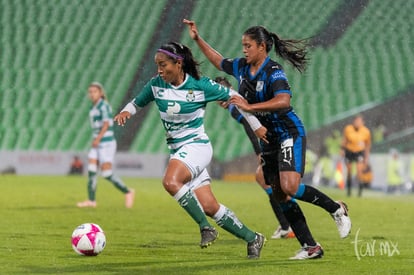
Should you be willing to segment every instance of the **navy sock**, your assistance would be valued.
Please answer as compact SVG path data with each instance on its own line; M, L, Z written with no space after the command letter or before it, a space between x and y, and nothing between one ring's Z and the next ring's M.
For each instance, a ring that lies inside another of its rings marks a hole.
M299 186L298 190L294 196L293 197L300 200L311 203L313 204L321 207L330 213L332 213L336 211L336 210L341 206L323 193L315 188L311 186L301 183Z
M280 205L275 198L272 193L270 194L269 195L269 200L273 211L276 217L279 222L282 229L284 230L288 230L290 225L287 219L284 214L282 209Z
M280 205L282 209L285 216L289 222L292 229L295 234L297 239L302 247L306 244L309 246L314 246L317 244L313 238L305 219L304 215L299 206L294 199L292 199L286 202L281 202Z

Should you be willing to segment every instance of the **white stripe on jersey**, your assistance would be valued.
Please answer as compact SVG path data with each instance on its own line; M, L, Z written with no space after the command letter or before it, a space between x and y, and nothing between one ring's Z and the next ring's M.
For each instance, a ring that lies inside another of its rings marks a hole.
M164 81L159 75L153 78L146 84L141 92L134 99L133 104L139 107L143 107L152 101L155 101L159 111L161 119L166 130L167 140L170 149L176 149L187 143L194 142L207 143L209 140L204 130L203 119L207 103L212 101L221 100L228 100L230 91L229 89L219 85L207 77L203 77L196 79L186 73L186 77L183 83L176 87Z
M205 102L205 92L200 90L193 90L192 89L190 94L189 92L190 90L178 90L170 88L165 88L154 86L152 86L152 90L153 92L154 98L162 100L166 98L171 101L180 101L187 102L191 100L191 102ZM192 96L190 100L189 96Z
M188 123L188 122L197 118L201 118L204 117L205 112L205 108L200 108L195 111L196 112L188 113L180 113L176 112L175 113L173 109L167 109L167 112L164 112L160 111L160 115L162 120L170 121L176 123ZM182 106L180 104L175 102L174 106L176 106L175 108L182 108L177 106Z
M114 139L114 133L112 129L113 123L111 106L106 102L101 99L98 103L93 106L92 107L89 112L89 116L93 133L93 137L94 139L98 135L101 130L105 121L109 123L109 128L104 134L103 138L105 138L105 140L110 140Z
M192 140L197 139L208 140L202 121L205 113L205 98L204 91L196 90L187 90L183 89L179 90L168 88L163 88L155 86L152 86L153 94L158 105L161 119L167 132L167 138L170 138L169 143L169 149L176 149Z

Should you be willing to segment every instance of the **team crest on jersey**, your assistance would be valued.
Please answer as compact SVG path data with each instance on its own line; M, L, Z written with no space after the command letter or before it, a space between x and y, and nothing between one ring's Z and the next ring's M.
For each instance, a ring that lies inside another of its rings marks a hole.
M189 90L186 96L186 100L189 102L193 102L195 100L195 96L193 90Z
M258 81L256 87L256 91L259 92L263 90L264 82L265 81Z

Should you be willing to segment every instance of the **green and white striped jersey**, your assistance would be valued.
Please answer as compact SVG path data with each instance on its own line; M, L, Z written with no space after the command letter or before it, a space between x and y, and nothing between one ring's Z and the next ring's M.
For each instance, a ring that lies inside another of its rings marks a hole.
M109 122L109 127L102 138L101 142L114 141L113 122L112 113L112 109L108 102L102 99L100 99L96 104L92 106L89 112L89 116L94 138L98 135L102 128L105 121Z
M195 142L208 143L209 139L205 132L203 120L206 104L211 101L226 100L230 98L230 89L220 85L205 76L198 80L187 74L185 80L180 86L176 87L166 82L159 76L153 78L145 85L143 89L133 101L136 106L143 107L152 101L155 101L160 113L161 120L166 131L166 138L169 149L174 150L179 148L185 144Z

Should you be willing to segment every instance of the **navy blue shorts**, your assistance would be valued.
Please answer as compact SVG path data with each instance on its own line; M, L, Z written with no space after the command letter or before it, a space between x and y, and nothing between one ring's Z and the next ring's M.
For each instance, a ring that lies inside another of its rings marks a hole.
M302 177L304 173L305 162L306 146L306 137L297 137L288 139L281 143L276 146L267 145L263 145L261 159L263 171L267 181L273 182L269 177L279 176L279 172L284 171L293 171L298 172Z

